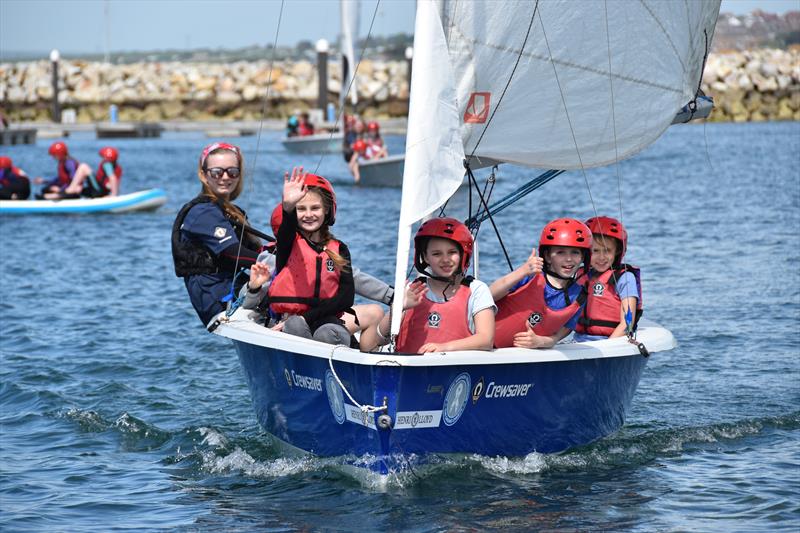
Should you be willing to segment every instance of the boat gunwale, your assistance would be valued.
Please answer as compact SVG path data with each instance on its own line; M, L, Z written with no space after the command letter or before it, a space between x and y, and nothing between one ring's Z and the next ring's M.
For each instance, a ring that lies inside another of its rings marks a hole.
M83 198L52 200L45 199L39 200L0 200L0 214L76 214L97 212L102 213L121 213L139 210L153 210L163 205L167 199L165 191L159 188L151 188L115 196L107 196L96 198Z
M476 350L424 354L398 354L386 352L364 352L341 345L334 346L317 341L274 331L254 322L250 318L251 311L239 309L227 320L223 320L213 333L235 341L297 354L327 359L332 357L334 361L371 366L397 366L412 367L547 363L634 356L641 356L637 347L624 337L594 341L563 343L549 349L503 348L489 352ZM650 353L671 350L678 344L670 331L653 322L643 321L637 334L637 340L646 346Z

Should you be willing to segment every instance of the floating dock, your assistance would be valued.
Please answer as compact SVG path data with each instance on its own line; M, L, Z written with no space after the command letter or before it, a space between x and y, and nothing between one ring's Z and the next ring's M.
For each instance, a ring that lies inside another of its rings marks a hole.
M36 142L37 130L34 128L30 128L20 129L15 128L11 129L4 129L0 130L0 145L34 144Z
M164 128L161 124L155 123L116 123L105 122L97 124L95 131L97 139L108 138L137 138L160 137Z

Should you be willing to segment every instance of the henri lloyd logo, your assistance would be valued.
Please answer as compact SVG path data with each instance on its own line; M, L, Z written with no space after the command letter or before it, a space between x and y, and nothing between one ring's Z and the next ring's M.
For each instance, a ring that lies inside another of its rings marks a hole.
M442 411L417 411L413 412L398 412L396 416L396 421L393 429L409 429L426 428L439 427L442 414Z
M528 321L528 323L532 328L535 327L541 322L542 318L542 314L538 312L534 312L529 316Z
M433 328L440 328L441 318L440 314L436 312L433 312L429 314L428 319L428 327Z
M597 297L602 297L604 292L604 287L602 283L596 282L593 286L593 295Z
M334 270L334 261L330 258L329 257L326 261L326 268L327 272L333 272Z
M463 118L465 123L485 123L489 115L491 92L473 92L470 96Z

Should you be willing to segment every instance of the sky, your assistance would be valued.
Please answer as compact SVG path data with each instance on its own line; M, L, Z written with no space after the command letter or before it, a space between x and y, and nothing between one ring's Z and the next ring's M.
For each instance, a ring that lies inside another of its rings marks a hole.
M274 42L281 4L280 0L0 0L0 61L8 52L36 52L46 56L54 47L67 54L90 53L104 54L107 43L110 52L201 48L237 48L253 45L265 45ZM293 45L302 40L315 41L322 37L334 42L339 32L339 2L335 0L286 0L278 36L278 45ZM366 36L373 13L378 5L373 31L377 35L388 35L401 32L413 34L415 3L411 0L361 0L360 36ZM723 0L721 11L744 14L756 9L782 14L790 10L800 10L800 0Z

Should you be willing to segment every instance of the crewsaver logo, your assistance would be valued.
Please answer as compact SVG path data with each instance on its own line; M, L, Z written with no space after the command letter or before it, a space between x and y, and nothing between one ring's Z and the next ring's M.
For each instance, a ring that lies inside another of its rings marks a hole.
M481 376L479 380L475 385L472 390L472 399L473 405L477 403L481 396L483 392L484 388L484 378Z
M528 322L531 327L535 327L541 322L542 318L542 314L538 312L534 312L528 317Z
M598 282L593 285L593 295L597 297L602 297L604 292L604 288L603 284Z
M491 93L489 92L473 92L470 96L463 118L465 123L485 123L489 116Z
M440 326L441 321L441 317L438 312L433 312L429 314L428 319L428 326L431 328L439 328Z
M326 261L326 268L327 272L333 272L334 270L334 261L330 258L329 257Z

